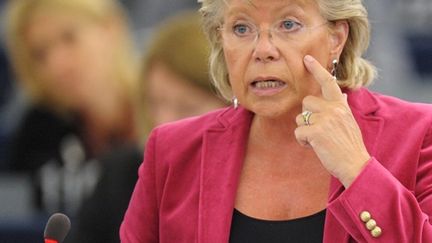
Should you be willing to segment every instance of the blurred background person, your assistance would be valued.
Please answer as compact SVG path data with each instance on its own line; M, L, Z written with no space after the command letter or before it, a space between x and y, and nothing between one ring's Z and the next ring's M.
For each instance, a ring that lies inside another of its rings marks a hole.
M6 38L12 63L21 86L30 99L31 105L11 141L10 154L10 162L14 169L31 173L35 192L35 205L44 212L63 211L73 216L84 198L91 193L98 179L100 164L95 159L116 147L136 143L137 135L135 109L136 71L131 38L126 16L123 10L115 0L76 0L72 1L54 0L15 0L10 2L7 11L8 20Z
M201 114L225 105L213 91L209 78L208 64L209 46L206 38L202 32L199 15L194 12L185 12L166 20L160 25L156 27L154 34L150 39L150 44L143 59L139 80L142 114L140 126L144 130L140 137L145 140L147 131L154 126L184 118ZM119 242L119 228L135 184L138 167L142 160L138 158L142 153L142 148L128 148L130 149L116 150L114 154L101 158L104 165L104 171L94 193L83 204L71 233L65 242L96 243L110 243Z
M217 95L211 84L208 68L209 47L208 42L201 29L201 20L196 12L184 12L163 22L154 34L148 45L141 70L140 85L140 89L143 93L143 114L150 128L160 124L177 120L183 118L202 114L214 109L223 107L225 104Z
M5 155L6 153L7 137L8 139L10 128L9 130L10 125L6 115L4 115L8 109L8 104L11 100L13 87L12 86L13 82L10 67L9 60L6 53L5 42L5 38L4 29L2 25L0 25L0 171L6 170L10 169L10 165L7 163ZM2 16L2 11L6 3L6 0L0 0L0 16Z
M7 57L0 40L0 170L9 169L10 165L4 161L7 159L5 158L7 139L8 136L7 131L5 128L6 125L2 116L1 115L7 104L10 97L12 86L9 63Z

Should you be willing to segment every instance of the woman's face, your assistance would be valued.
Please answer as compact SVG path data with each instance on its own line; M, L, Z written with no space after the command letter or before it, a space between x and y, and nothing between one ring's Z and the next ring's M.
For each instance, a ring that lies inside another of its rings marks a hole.
M31 17L28 23L25 35L36 74L48 89L52 97L57 101L70 108L79 108L90 104L95 98L95 96L106 95L111 95L109 91L112 85L111 80L114 58L114 51L115 47L113 34L109 24L99 23L92 20L83 18L79 15L66 11L61 12L50 9L37 10Z
M145 81L146 83L146 96L149 106L149 116L156 125L177 120L183 118L201 114L222 107L223 105L222 101L212 94L202 88L198 87L190 81L186 80L171 70L165 65L162 63L155 63L150 68Z
M259 115L270 117L277 117L301 109L301 103L303 98L308 95L320 95L320 86L307 71L303 62L304 56L308 54L313 56L325 67L330 68L331 60L336 57L333 53L333 44L332 37L329 31L327 22L320 14L318 7L314 1L278 0L230 0L224 12L224 23L221 29L223 47L230 81L234 95L238 98L241 105Z

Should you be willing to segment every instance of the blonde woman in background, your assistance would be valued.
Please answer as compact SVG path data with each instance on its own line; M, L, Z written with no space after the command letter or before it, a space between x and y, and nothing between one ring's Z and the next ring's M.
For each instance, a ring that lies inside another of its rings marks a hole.
M31 106L15 136L10 149L11 161L16 169L29 172L33 175L35 190L35 199L37 206L45 212L61 210L73 216L86 196L92 193L94 186L98 180L101 165L95 159L119 146L137 143L136 116L136 66L126 15L116 0L75 0L71 1L55 0L15 0L9 2L7 9L7 42L11 59L20 85L30 98Z
M139 127L145 129L142 138L146 137L145 132L153 126L187 117L198 115L215 108L221 107L225 104L214 93L210 83L207 61L209 56L209 45L201 28L199 14L186 12L165 20L161 25L156 27L145 54L139 79L143 119ZM108 168L96 188L95 193L86 202L80 213L80 221L73 231L70 238L67 242L92 242L111 243L118 242L118 231L121 219L127 207L130 196L136 181L136 170L143 158L137 158L138 153L142 154L141 147L139 150L131 148L119 152L107 159L102 159ZM109 216L116 219L116 227L106 227ZM119 201L115 206L112 200ZM110 238L106 238L109 234Z
M182 118L199 115L217 108L223 107L225 103L216 93L210 81L210 77L208 69L208 61L210 50L209 44L202 30L201 20L198 14L194 12L183 12L164 21L156 30L149 44L144 57L141 72L140 85L140 89L143 93L144 120L148 122L149 128L168 122L174 121Z

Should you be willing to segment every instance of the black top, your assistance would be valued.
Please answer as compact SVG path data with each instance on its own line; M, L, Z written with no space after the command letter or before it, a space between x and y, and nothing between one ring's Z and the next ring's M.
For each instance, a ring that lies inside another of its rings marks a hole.
M143 159L142 155L143 153L141 149L133 146L125 146L114 149L108 154L99 159L102 165L101 177L92 195L83 202L69 234L63 243L119 243L119 229L122 221L138 177L138 168Z
M12 135L8 146L8 157L13 171L26 172L31 175L32 183L32 198L35 208L47 212L56 212L65 210L62 196L60 190L63 188L61 183L56 181L52 176L55 175L60 178L60 171L64 163L65 154L73 154L64 152L69 151L72 146L75 151L82 151L86 160L87 158L87 149L82 139L79 135L79 124L73 119L65 119L44 107L36 105L28 108L22 120ZM48 189L47 184L42 182L42 178L50 178L52 187ZM46 197L48 191L57 197ZM53 169L51 171L47 170L48 166Z
M12 136L9 147L9 158L14 170L34 173L49 161L56 161L58 165L63 164L62 151L62 145L72 137L77 139L87 154L87 149L79 133L80 124L74 119L66 119L58 115L44 107L35 105L36 106L29 107L20 123Z
M323 233L326 210L324 210L312 215L292 220L278 220L280 221L263 220L250 217L234 209L231 228L230 238L229 242L232 243L288 243L292 242L299 243L321 243L323 238Z

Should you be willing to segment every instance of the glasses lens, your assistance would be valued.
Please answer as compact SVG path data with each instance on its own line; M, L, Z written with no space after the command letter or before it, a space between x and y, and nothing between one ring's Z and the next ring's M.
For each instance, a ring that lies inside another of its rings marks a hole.
M239 47L247 47L253 44L257 36L257 28L252 24L248 22L239 22L241 23L226 24L221 28L223 40L227 46L236 48Z
M230 24L225 24L220 30L222 31L222 35L225 45L234 48L248 48L255 45L258 38L263 34L269 34L270 39L273 44L279 47L289 44L294 44L303 42L307 40L311 31L326 24L326 23L321 24L311 27L307 27L294 21L288 20L282 20L284 21L279 21L272 25L271 28L264 30L259 29L249 22Z

